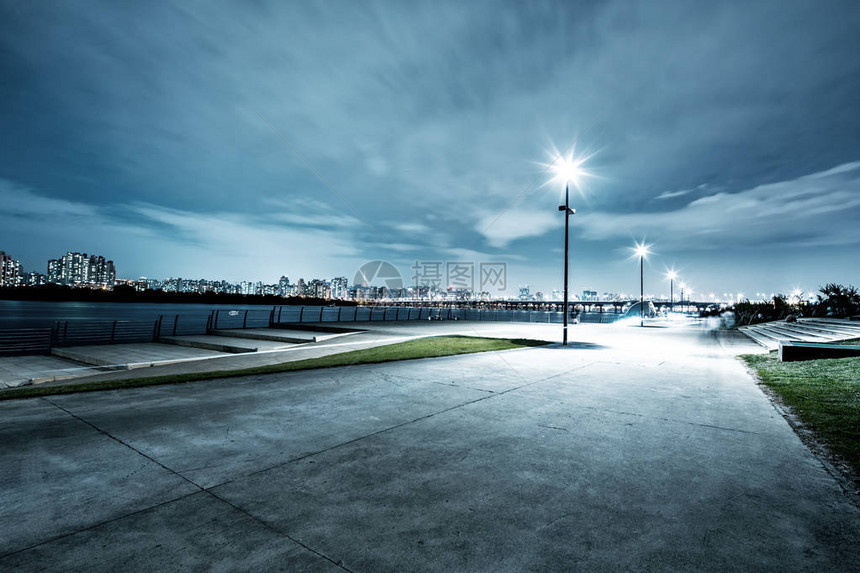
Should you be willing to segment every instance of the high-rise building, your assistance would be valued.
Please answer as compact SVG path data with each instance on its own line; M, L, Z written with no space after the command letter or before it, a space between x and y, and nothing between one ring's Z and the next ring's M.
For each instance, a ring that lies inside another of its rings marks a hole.
M331 282L331 298L344 300L348 298L348 282L346 277L335 277Z
M47 279L46 275L36 272L31 272L27 273L24 273L23 282L22 284L30 287L41 286L47 284Z
M52 259L48 261L47 274L47 282L75 286L84 286L112 288L116 279L116 269L112 260L105 260L103 256L93 255L89 257L86 253L69 252L60 259Z
M320 298L326 298L328 285L323 280L317 279L313 279L308 285L308 295L313 297Z
M281 276L278 285L278 294L283 297L289 296L290 292L290 287L289 278L286 276Z
M23 275L21 266L19 261L14 259L3 251L0 251L0 287L14 287L21 286L23 282Z
M47 266L47 282L51 284L60 284L60 261L56 259L49 259Z
M162 285L162 290L165 292L173 292L175 293L182 292L183 286L183 280L179 278L168 277L163 280Z

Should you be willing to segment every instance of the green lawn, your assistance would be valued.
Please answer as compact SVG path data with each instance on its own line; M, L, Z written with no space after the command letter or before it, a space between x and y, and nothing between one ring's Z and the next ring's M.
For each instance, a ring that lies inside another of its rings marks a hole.
M265 366L226 371L169 375L132 379L71 383L55 386L30 386L0 391L0 400L35 397L51 395L180 383L220 378L343 366L446 356L462 354L505 350L545 345L549 342L525 339L506 339L460 336L441 336L412 340L404 342L321 357Z
M763 384L774 391L798 416L832 451L849 463L856 474L860 473L860 357L814 360L798 362L779 362L775 353L764 355L744 355L740 357L757 372Z

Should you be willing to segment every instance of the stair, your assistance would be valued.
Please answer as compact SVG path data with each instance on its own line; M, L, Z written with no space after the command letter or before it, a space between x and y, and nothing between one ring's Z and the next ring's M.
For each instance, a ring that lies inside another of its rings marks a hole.
M780 340L800 342L813 342L826 343L860 338L860 325L852 323L845 319L800 318L798 322L773 321L754 325L740 327L738 330L757 343L771 351L778 350Z

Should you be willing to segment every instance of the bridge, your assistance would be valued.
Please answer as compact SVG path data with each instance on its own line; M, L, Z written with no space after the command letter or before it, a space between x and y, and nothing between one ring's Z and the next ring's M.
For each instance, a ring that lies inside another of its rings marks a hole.
M386 299L361 301L358 304L370 306L393 306L419 308L510 310L527 310L553 312L563 312L564 301L540 301L513 299L495 300L434 300ZM598 313L621 314L632 305L639 302L639 297L619 300L568 301L573 313ZM724 303L709 301L674 301L646 299L647 302L651 302L658 312L672 308L678 312L700 312L722 307Z

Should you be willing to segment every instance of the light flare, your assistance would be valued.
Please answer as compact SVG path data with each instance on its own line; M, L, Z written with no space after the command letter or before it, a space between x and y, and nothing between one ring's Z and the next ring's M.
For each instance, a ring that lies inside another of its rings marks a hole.
M651 254L650 247L653 246L644 242L640 243L637 241L634 248L632 248L634 257L642 258L647 259L648 255Z
M540 163L553 176L543 185L553 185L558 184L563 186L569 183L582 193L583 189L582 186L584 179L595 176L584 168L584 164L594 156L597 152L588 154L577 156L574 144L571 147L563 152L558 151L554 146L548 154L551 159L550 163Z

